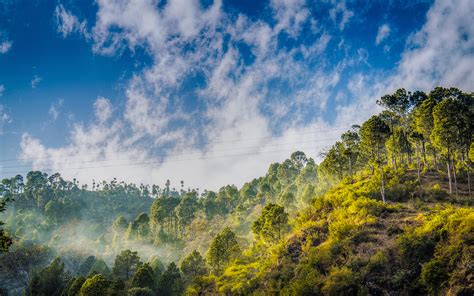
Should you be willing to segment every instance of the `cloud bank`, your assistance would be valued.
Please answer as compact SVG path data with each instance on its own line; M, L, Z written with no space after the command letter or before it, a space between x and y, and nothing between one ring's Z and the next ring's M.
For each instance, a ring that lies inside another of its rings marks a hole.
M125 107L115 106L106 98L99 97L91 108L95 114L92 122L74 122L67 144L59 148L48 147L27 133L22 136L20 157L35 168L61 172L64 176L84 181L115 178L138 183L164 183L167 178L176 183L183 179L188 186L214 189L229 183L241 184L264 173L271 162L282 161L294 150L302 150L314 157L354 123L358 123L378 111L374 106L375 99L400 87L427 90L439 84L457 86L466 90L473 90L474 34L471 18L474 12L474 3L470 1L439 1L433 4L421 29L410 37L397 68L390 72L354 71L355 67L366 62L364 50L358 50L356 55L345 54L335 65L327 63L329 42L338 42L344 54L343 40L336 40L331 28L319 25L321 21L312 17L313 6L302 0L270 1L271 20L251 18L241 13L229 13L218 0L204 7L197 1L173 0L161 6L150 0L124 1L99 0L96 21L90 28L60 5L56 10L59 32L65 37L75 31L81 32L96 54L113 56L143 48L152 59L152 63L136 73L127 84ZM333 3L328 16L335 29L342 32L355 16L344 3ZM191 93L194 108L185 105L182 90L190 77L198 77L201 82ZM381 28L375 42L382 42L391 30ZM337 112L334 120L325 119L326 112ZM348 83L341 82L341 77L349 71ZM282 46L282 40L294 40ZM338 92L342 86L347 92Z

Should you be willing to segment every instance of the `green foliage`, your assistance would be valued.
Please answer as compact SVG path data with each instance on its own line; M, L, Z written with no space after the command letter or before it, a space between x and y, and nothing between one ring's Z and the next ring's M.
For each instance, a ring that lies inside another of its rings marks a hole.
M97 259L91 267L89 271L89 274L101 274L105 276L110 276L111 274L111 272L105 261L101 259Z
M77 273L82 276L87 276L90 272L92 267L96 261L96 259L94 256L90 256L86 258L86 259L79 267L79 269Z
M156 277L160 276L165 270L165 267L163 263L161 262L157 256L153 256L149 261L148 264L153 270L155 274Z
M91 190L75 181L63 180L59 174L48 175L37 171L28 172L25 183L20 175L2 181L0 185L0 212L5 210L6 200L14 201L5 213L5 227L0 227L0 249L7 250L12 241L4 236L8 234L16 240L9 253L0 255L0 291L19 291L28 284L25 294L40 295L161 295L251 295L376 295L399 294L420 295L431 294L472 295L474 291L472 272L474 232L474 220L469 193L472 162L473 96L454 88L436 88L427 95L419 91L412 93L402 88L381 98L378 102L386 110L341 135L341 139L325 152L320 165L301 151L294 152L285 162L272 164L265 175L245 183L240 189L233 185L224 186L216 191L185 189L184 184L176 191L168 180L164 187L100 181L93 181ZM447 193L446 177L454 180L457 195ZM161 262L181 262L180 270L172 263L166 269ZM45 268L54 256L60 256L68 269L57 259ZM111 262L116 255L112 273L105 262ZM142 265L139 255L150 263Z
M131 287L142 288L147 288L153 291L156 290L156 286L154 272L152 268L147 264L144 264L136 271L132 278L131 285Z
M70 283L67 289L65 289L65 293L63 293L67 296L77 296L79 293L82 286L86 280L87 279L81 276L82 277L77 277L70 280Z
M0 254L4 252L7 252L9 248L12 243L12 239L6 234L4 229L3 228L4 223L0 220ZM1 198L0 201L0 213L4 212L6 209L6 205L9 200L8 198Z
M207 259L210 265L216 273L221 272L223 268L233 260L239 257L241 252L240 248L235 235L227 226L223 231L216 236L213 240L207 254Z
M179 270L174 262L171 262L168 266L166 271L162 275L159 282L159 293L165 295L176 296L182 294L184 290L184 282L182 278Z
M64 268L64 264L59 258L55 258L50 265L42 270L32 278L29 284L27 291L27 295L49 295L53 296L57 295L61 295L63 289L66 285L67 281L66 278L66 274Z
M116 256L115 261L112 272L114 276L123 279L128 280L135 272L141 264L140 259L137 253L130 250L123 250L120 254Z
M130 296L151 296L155 295L151 289L149 288L145 288L135 287L130 289L129 288L127 295Z
M110 286L110 282L102 275L98 274L92 277L87 279L83 284L80 290L79 296L95 296L106 295L107 292Z
M335 295L333 296L342 295L357 295L358 289L358 280L356 274L346 267L340 268L333 268L328 275L325 280L322 288L322 292L326 295Z
M289 228L288 221L288 214L284 210L284 208L275 204L270 203L265 206L261 214L257 220L252 224L252 230L255 235L270 243L275 243L279 242L283 235Z
M208 274L208 270L205 259L201 255L198 251L194 250L192 253L185 257L181 263L180 268L185 277L189 281L194 279L194 278Z

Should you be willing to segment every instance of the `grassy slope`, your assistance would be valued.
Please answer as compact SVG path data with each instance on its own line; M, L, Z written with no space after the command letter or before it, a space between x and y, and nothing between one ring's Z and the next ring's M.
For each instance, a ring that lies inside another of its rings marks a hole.
M384 204L378 200L378 177L360 174L352 184L346 180L322 196L315 198L311 206L300 212L294 221L293 230L281 244L272 247L259 242L220 276L205 278L189 290L190 294L199 291L210 294L225 293L237 294L284 295L353 295L357 294L386 295L433 294L472 295L474 291L473 265L474 261L474 209L465 205L469 200L467 196L456 197L446 194L444 180L428 173L422 180L423 186L419 186L414 172L388 172L387 196L391 202Z

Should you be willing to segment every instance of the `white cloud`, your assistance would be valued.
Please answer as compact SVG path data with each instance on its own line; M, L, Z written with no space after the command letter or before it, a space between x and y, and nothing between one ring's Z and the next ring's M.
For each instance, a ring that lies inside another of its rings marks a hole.
M391 30L388 24L382 24L378 29L378 30L375 43L378 45L390 35Z
M111 117L113 108L112 105L108 99L103 97L99 97L95 102L94 105L95 113L96 117L100 123L104 123L105 122Z
M56 102L52 103L48 111L52 121L56 121L58 117L60 114L60 110L63 104L63 99L61 99Z
M332 87L337 80L337 71L327 78L322 70L314 73L305 62L299 61L294 56L304 53L313 62L325 50L330 37L325 33L312 44L289 51L278 49L278 35L283 31L296 35L307 18L308 11L303 1L272 1L275 16L282 17L273 25L260 21L252 21L241 15L234 20L222 12L220 0L205 9L188 1L172 1L160 9L151 1L137 1L131 6L126 1L101 1L93 30L94 50L98 53L106 54L119 53L125 49L145 48L153 58L153 64L131 79L126 89L126 103L122 114L113 119L109 116L113 106L105 99L98 99L94 105L97 121L86 126L77 123L71 133L70 142L62 148L47 148L41 142L27 134L22 137L23 157L48 156L32 162L36 168L46 167L85 181L100 177L109 178L114 177L135 182L162 183L167 179L184 180L190 185L214 189L229 182L240 184L265 172L270 162L285 160L293 150L330 144L337 132L312 135L308 131L329 128L322 121L316 120L305 126L298 125L299 117L289 121L280 136L274 136L269 119L259 109L270 103L268 93L273 90L269 83L275 79L288 82L300 91L292 105L302 111L304 104L324 108L329 93L325 87ZM206 85L195 95L206 104L204 113L184 112L176 94L185 76L198 71L205 76ZM242 54L236 44L243 41L252 48L255 60L251 65L242 65ZM138 162L142 164L122 167L118 165ZM77 163L82 169L75 169L71 162ZM310 78L311 84L305 86L304 80ZM101 167L84 169L92 164ZM230 40L224 46L224 35ZM187 47L196 50L182 50Z
M98 98L94 105L95 119L88 124L74 124L68 143L61 148L49 148L28 134L24 135L21 144L23 157L44 157L32 161L35 168L49 168L83 181L118 178L127 181L149 183L164 183L167 178L175 182L183 180L190 186L214 189L231 182L240 184L265 173L269 163L284 160L293 150L303 150L314 156L326 145L332 144L343 130L377 112L375 101L380 95L399 87L414 88L418 82L427 87L459 80L463 89L472 90L472 68L463 65L472 65L472 27L468 21L472 11L472 1L458 1L459 8L446 6L455 4L445 1L435 3L423 28L415 35L403 55L398 68L390 73L374 71L354 74L349 77L347 96L356 98L347 103L344 95L330 96L341 84L341 75L345 69L367 62L367 53L361 49L355 57L347 57L335 66L328 66L323 56L332 37L322 27L315 31L314 43L289 49L279 46L278 36L283 31L294 37L301 33L301 26L309 21L304 1L271 1L274 23L251 19L243 15L232 17L224 13L220 0L207 8L200 7L197 1L171 1L163 7L157 7L152 0L122 1L98 0L98 11L91 38L95 52L101 54L120 54L122 50L144 48L154 60L150 66L135 74L126 86L126 101L123 109L104 98ZM186 78L191 75L203 75L204 84L195 94L198 108L188 112L182 105L182 97L178 95ZM343 2L338 2L331 11L332 19L342 31L353 15ZM337 105L337 117L331 125L321 118L332 98ZM246 62L240 48L243 43L251 49L254 59ZM445 46L440 46L435 38L442 39ZM437 20L444 19L444 28Z
M42 80L41 76L35 75L31 81L31 83L30 81L31 88L35 89Z
M0 135L3 135L4 131L4 128L6 124L11 123L12 120L10 115L7 111L5 107L1 104L0 105ZM0 93L1 95L1 90Z
M334 3L336 3L334 7L329 11L330 16L333 21L333 22L337 24L340 31L343 31L346 25L354 15L352 11L347 8L345 1L337 1Z
M299 32L301 25L308 19L309 15L309 11L306 7L306 0L271 0L270 5L273 11L275 20L279 23L275 26L275 31L278 32L285 30L292 36L296 36Z
M8 52L11 48L12 46L12 42L8 40L4 40L0 42L0 54L4 54Z
M474 2L467 0L459 0L443 1L439 0L434 3L427 14L427 20L420 30L414 33L409 39L397 68L388 74L377 71L370 73L355 73L347 86L355 99L351 104L338 106L337 121L349 123L354 122L360 122L372 114L379 112L380 108L374 104L376 99L385 94L393 92L397 89L402 87L411 90L420 90L429 91L437 86L458 87L465 91L474 92L474 36L474 26L472 26L472 15L474 15Z
M438 85L458 87L467 91L474 91L474 27L471 22L474 14L474 2L469 0L436 1L427 13L427 21L419 31L411 37L403 54L396 73L391 82L392 88L404 86L409 89L419 89L428 90Z
M61 4L55 7L55 14L57 25L57 32L62 34L64 38L72 33L77 32L81 34L85 37L88 37L89 33L87 31L87 22L85 21L80 22L77 17L67 10L66 11L65 7Z

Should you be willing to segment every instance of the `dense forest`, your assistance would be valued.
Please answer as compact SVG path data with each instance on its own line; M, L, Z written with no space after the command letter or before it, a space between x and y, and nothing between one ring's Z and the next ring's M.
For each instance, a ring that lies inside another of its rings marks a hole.
M169 180L163 185L129 184L115 180L91 182L92 186L82 185L76 180L64 180L59 173L51 175L38 171L1 180L0 188L0 250L0 295L313 295L474 295L474 214L470 175L474 156L472 137L474 121L474 95L455 88L437 87L430 92L398 90L376 101L385 110L342 134L340 140L321 154L319 163L298 150L283 162L271 164L266 175L246 183L240 188L233 185L223 186L217 192L186 187L182 181L179 188L172 188Z

